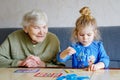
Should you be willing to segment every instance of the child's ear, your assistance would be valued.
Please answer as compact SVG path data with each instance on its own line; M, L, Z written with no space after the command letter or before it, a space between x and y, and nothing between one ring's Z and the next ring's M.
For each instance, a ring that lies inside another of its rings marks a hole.
M76 32L74 33L75 35L76 40L78 38L78 34L80 33Z
M94 34L98 33L97 32L97 30L94 30Z

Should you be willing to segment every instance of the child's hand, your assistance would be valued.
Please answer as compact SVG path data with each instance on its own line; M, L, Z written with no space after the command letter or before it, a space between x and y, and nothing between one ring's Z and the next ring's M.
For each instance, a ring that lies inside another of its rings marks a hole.
M67 50L68 55L71 55L76 53L76 50L74 48L70 47L68 47Z
M60 56L62 59L66 57L67 55L71 55L76 53L75 49L71 47L69 47L63 51L60 55Z
M98 62L97 64L93 64L89 65L88 70L89 71L94 71L104 68L105 66L103 62Z
M90 66L89 64L88 71L94 71L98 70L98 69L97 65L93 64L91 64Z

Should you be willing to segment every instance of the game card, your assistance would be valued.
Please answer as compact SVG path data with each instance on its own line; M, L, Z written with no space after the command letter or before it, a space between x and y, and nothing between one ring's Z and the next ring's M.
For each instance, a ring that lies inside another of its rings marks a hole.
M62 75L64 73L50 73L41 72L37 73L33 76L38 77L58 77Z
M13 72L15 73L34 73L39 71L41 69L36 68L38 69L30 68L22 68L21 69L17 69L17 70Z

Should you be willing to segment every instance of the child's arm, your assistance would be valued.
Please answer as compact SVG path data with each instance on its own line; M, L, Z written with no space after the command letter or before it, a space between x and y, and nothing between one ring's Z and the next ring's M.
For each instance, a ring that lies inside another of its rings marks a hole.
M88 70L93 70L93 71L104 68L107 68L109 64L109 56L107 55L103 45L101 41L99 44L99 59L98 63L94 64L92 63L94 62L90 63L90 67L89 65Z
M66 49L62 52L61 51L60 58L63 59L68 55L71 55L75 53L76 53L75 49L71 48L73 47L69 47Z

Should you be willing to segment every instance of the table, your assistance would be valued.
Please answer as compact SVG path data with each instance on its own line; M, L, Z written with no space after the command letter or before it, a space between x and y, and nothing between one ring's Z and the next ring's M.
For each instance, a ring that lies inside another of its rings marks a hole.
M120 69L107 69L105 70L101 70L95 71L91 77L91 80L120 80Z
M34 75L38 73L38 72L34 73L15 73L16 70L23 69L27 69L29 68L1 68L0 69L0 79L3 80L56 80L57 77L35 77ZM83 76L87 76L91 77L93 73L94 72L90 72L80 69L69 69L55 68L39 68L40 71L39 72L46 73L64 73L61 75L65 75L75 73L78 75ZM71 72L67 73L65 72L65 70L69 70ZM33 68L34 70L35 69L37 68ZM32 68L30 68L28 69L31 69L32 69Z
M74 74L74 73L80 76L89 76L90 78L90 80L120 80L120 69L109 69L103 70L93 71L95 72L91 71L86 71L82 69L75 69L59 68L38 68L39 70L38 72L32 73L15 73L16 70L25 69L37 69L35 68L0 68L0 79L3 80L56 80L57 77L35 77L35 73L36 74L40 72L45 73L64 73L61 75ZM70 73L66 73L65 70L68 70L69 72Z

